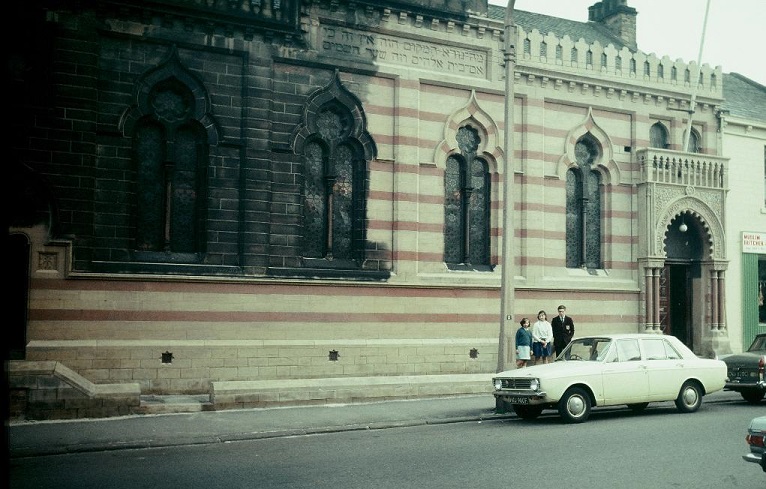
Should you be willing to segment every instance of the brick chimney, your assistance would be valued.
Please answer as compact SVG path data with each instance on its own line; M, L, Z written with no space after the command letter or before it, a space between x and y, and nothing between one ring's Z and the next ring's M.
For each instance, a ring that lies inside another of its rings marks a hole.
M636 31L636 22L637 12L634 8L627 6L627 0L603 0L595 4L588 8L589 14L589 21L599 23L603 25L610 31L622 40L623 43L632 50L637 50Z

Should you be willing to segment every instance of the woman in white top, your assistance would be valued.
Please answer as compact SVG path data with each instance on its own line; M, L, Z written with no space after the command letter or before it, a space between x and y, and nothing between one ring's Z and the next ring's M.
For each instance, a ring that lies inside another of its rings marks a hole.
M547 313L542 309L537 315L538 319L532 327L532 333L533 339L532 348L535 359L535 365L542 363L550 363L552 358L553 334L551 323L547 321Z

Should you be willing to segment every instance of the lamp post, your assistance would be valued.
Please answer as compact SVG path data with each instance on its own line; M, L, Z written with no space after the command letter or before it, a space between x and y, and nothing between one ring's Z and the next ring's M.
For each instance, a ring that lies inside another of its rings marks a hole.
M504 170L503 201L503 224L501 262L501 303L497 371L503 371L509 368L508 364L515 365L515 347L511 348L509 338L508 325L513 325L514 279L514 263L513 246L514 228L512 219L514 211L514 198L512 190L514 180L513 145L514 123L514 72L516 59L515 42L515 29L513 25L513 12L515 0L508 0L505 16L504 37L505 91Z
M707 0L705 14L704 14L702 31L695 72L691 81L691 85L692 89L691 94L688 115L683 151L688 152L690 151L689 145L691 137L691 133L693 125L693 116L695 112L696 98L699 85L700 67L703 50L710 6L710 0Z

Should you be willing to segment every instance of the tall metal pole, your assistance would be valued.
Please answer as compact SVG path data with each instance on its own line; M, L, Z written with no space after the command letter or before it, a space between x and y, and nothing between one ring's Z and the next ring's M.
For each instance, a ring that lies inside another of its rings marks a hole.
M501 266L501 310L497 368L498 372L506 370L515 364L515 346L510 344L510 335L508 330L514 323L513 319L514 285L514 252L513 248L514 228L513 222L514 206L514 194L512 190L514 179L513 142L514 126L514 75L516 56L515 46L516 38L515 29L513 25L513 12L515 0L508 0L505 17L504 36L505 91L504 172L503 199L503 220Z
M710 6L710 0L707 0L699 49L698 53L696 69L693 77L691 81L692 88L687 126L683 149L685 152L689 152L689 145L691 137L693 115L695 111L697 91L698 91L701 60L706 32L708 15Z

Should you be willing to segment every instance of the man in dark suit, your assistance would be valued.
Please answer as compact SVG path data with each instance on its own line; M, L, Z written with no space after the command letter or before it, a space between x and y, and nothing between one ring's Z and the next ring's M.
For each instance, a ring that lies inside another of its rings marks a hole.
M575 329L574 323L572 318L566 315L566 307L563 305L558 305L558 315L551 320L551 324L554 337L554 345L556 357L561 353L561 352L569 343L572 339L574 335Z

